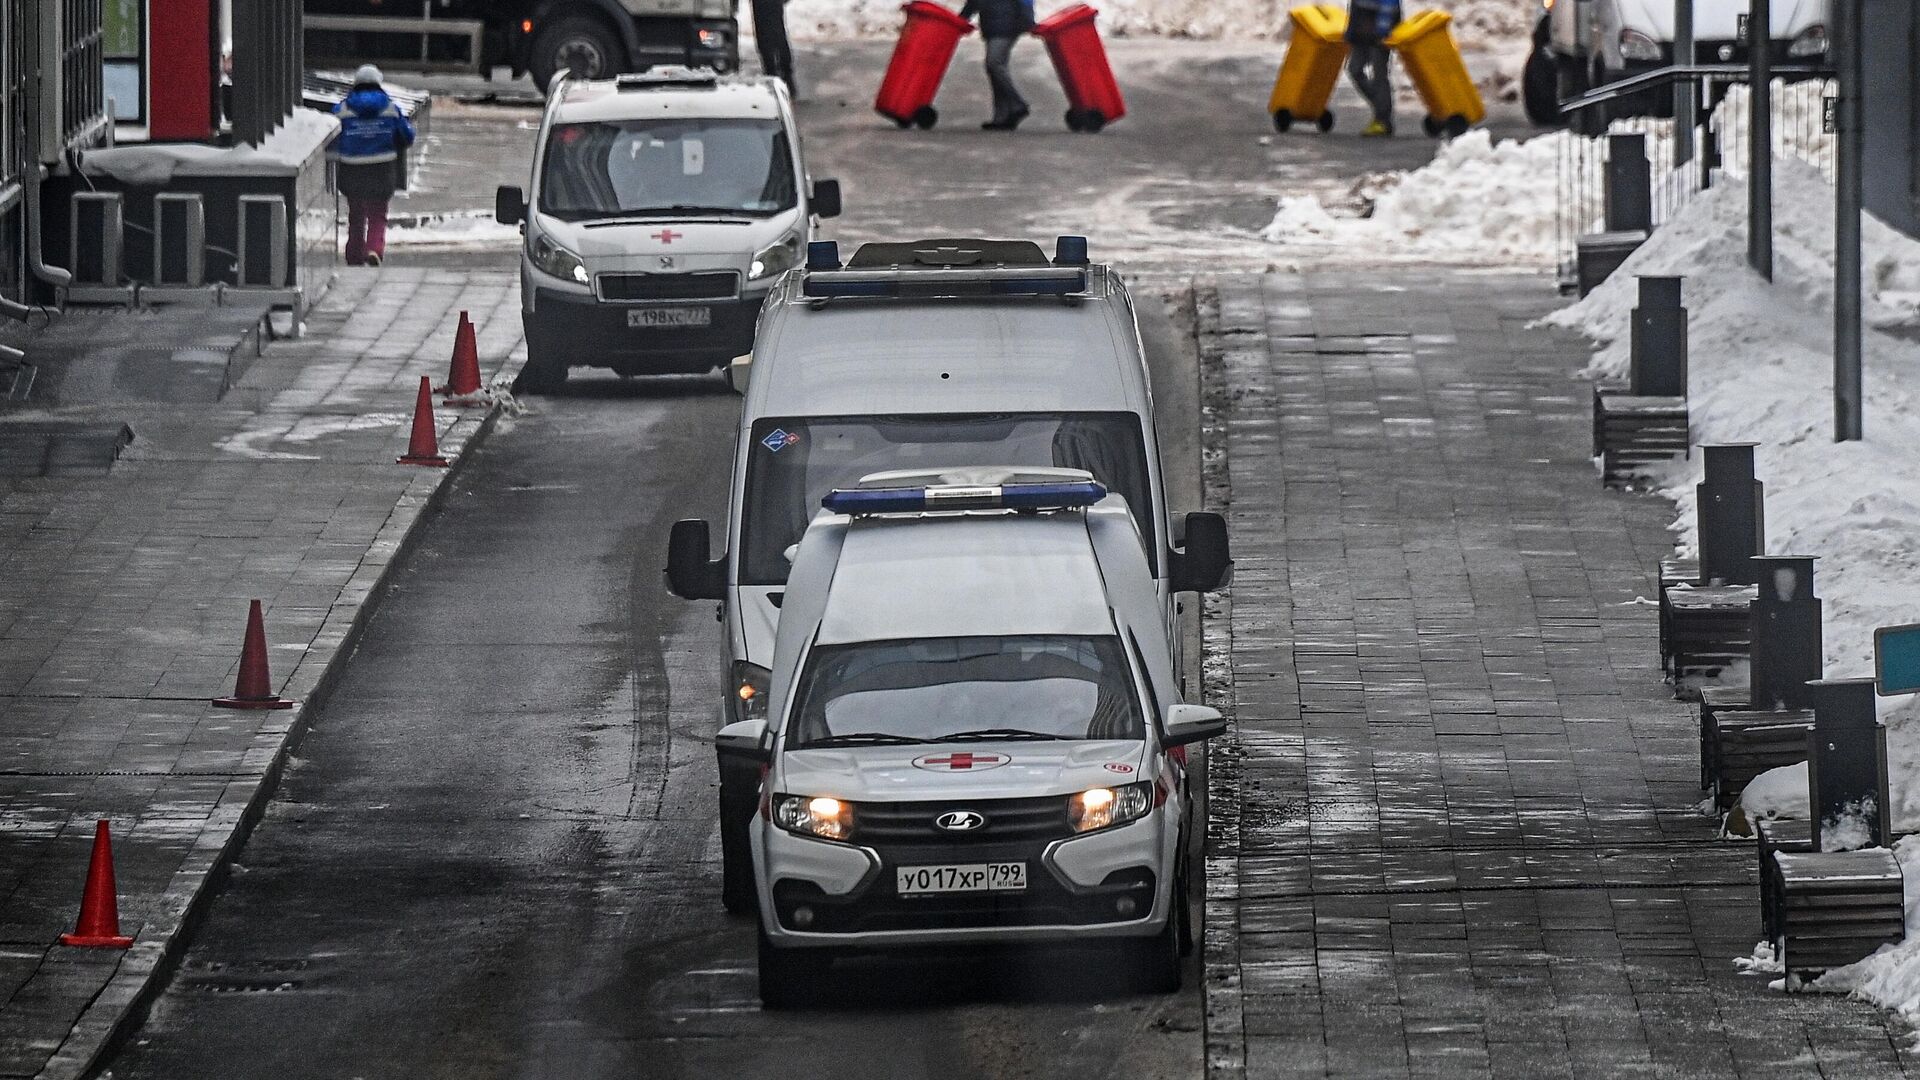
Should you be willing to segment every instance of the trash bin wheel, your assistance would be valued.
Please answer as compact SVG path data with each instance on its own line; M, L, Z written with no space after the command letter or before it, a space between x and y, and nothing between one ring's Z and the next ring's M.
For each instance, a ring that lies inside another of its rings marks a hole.
M1325 110L1316 121L1316 126L1319 131L1323 133L1330 132L1333 128L1335 124L1334 114L1329 110Z
M1082 113L1077 109L1069 108L1064 115L1064 121L1070 131L1079 132L1083 130L1084 124Z
M1084 110L1082 117L1082 131L1086 133L1096 133L1102 130L1106 122L1106 118L1103 113L1096 109Z
M912 117L912 123L916 125L921 129L926 130L933 128L938 120L938 111L931 105L925 105L916 110Z
M1436 118L1431 116L1422 117L1422 130L1430 137L1439 137L1443 131L1442 123Z
M1445 123L1445 132L1449 138L1456 138L1467 133L1470 125L1463 115L1456 114L1449 117Z
M895 123L897 127L904 130L910 127L913 121L911 117L906 118L888 117Z
M1283 108L1274 112L1272 118L1276 130L1283 133L1288 131L1295 120L1291 111Z

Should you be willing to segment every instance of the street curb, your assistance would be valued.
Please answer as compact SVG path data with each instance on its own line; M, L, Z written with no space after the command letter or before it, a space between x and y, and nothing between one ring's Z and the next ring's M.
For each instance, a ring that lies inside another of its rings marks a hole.
M1203 1054L1206 1080L1233 1080L1245 1076L1244 1004L1241 992L1239 887L1241 759L1233 697L1231 586L1203 597L1203 701L1228 715L1228 734L1208 745L1205 901L1202 938ZM1232 496L1226 447L1228 412L1232 404L1219 349L1218 290L1211 278L1198 278L1192 288L1196 353L1199 359L1202 480L1205 504L1225 514L1231 511Z
M331 612L307 653L326 646L333 633L332 652L315 670L304 656L279 691L300 702L284 723L261 729L276 735L261 776L242 806L218 805L195 840L190 853L150 913L137 938L103 988L87 1006L35 1080L78 1080L96 1074L108 1056L143 1023L154 999L165 989L208 905L273 798L290 757L337 684L388 587L392 573L417 542L423 524L439 508L470 455L493 430L504 408L496 404L482 417L458 416L441 437L442 449L452 460L447 469L417 470L334 605L359 593L346 626L333 631ZM511 355L501 365L495 381L509 382L518 370ZM250 764L263 748L257 743L247 756Z

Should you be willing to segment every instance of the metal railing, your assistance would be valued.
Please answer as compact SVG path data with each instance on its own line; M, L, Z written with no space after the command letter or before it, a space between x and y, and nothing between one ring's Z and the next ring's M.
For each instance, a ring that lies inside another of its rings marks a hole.
M1561 282L1572 282L1579 237L1609 230L1605 180L1612 135L1643 135L1651 180L1651 226L1656 228L1673 217L1720 175L1745 175L1749 159L1748 68L1742 64L1676 65L1615 82L1561 104L1571 130L1562 140L1558 156L1555 231ZM1835 163L1835 137L1826 130L1826 99L1834 93L1830 71L1824 68L1800 65L1774 68L1771 142L1775 156L1803 159L1831 182ZM1693 94L1698 118L1691 159L1680 160L1675 127L1670 105L1675 94Z

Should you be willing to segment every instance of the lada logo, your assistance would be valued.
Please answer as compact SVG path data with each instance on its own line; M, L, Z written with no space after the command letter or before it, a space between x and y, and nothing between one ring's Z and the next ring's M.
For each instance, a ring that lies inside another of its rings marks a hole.
M976 812L968 810L958 810L944 813L935 818L934 823L936 827L944 831L955 832L967 832L979 829L987 823L984 816Z

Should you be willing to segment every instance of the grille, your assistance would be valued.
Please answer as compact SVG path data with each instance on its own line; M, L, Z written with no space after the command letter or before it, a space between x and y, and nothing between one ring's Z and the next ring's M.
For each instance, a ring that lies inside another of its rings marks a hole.
M602 299L612 301L652 301L732 299L738 295L738 275L732 271L682 274L634 274L602 273L597 278Z
M1072 836L1065 795L1026 799L855 804L855 842L863 844L969 844L1045 841ZM944 812L970 809L986 818L984 827L964 832L949 832L937 828L933 821Z
M776 912L782 926L801 930L792 915L799 906L811 907L814 915L805 929L820 933L1102 924L1145 919L1151 912L1157 883L1152 871L1142 868L1118 872L1090 893L1074 894L1061 887L1037 861L1029 862L1029 889L1021 894L959 894L906 898L893 894L891 861L883 877L856 898L830 898L812 883L782 878L773 885ZM1131 896L1136 904L1131 914L1120 915L1115 903L1123 896Z

